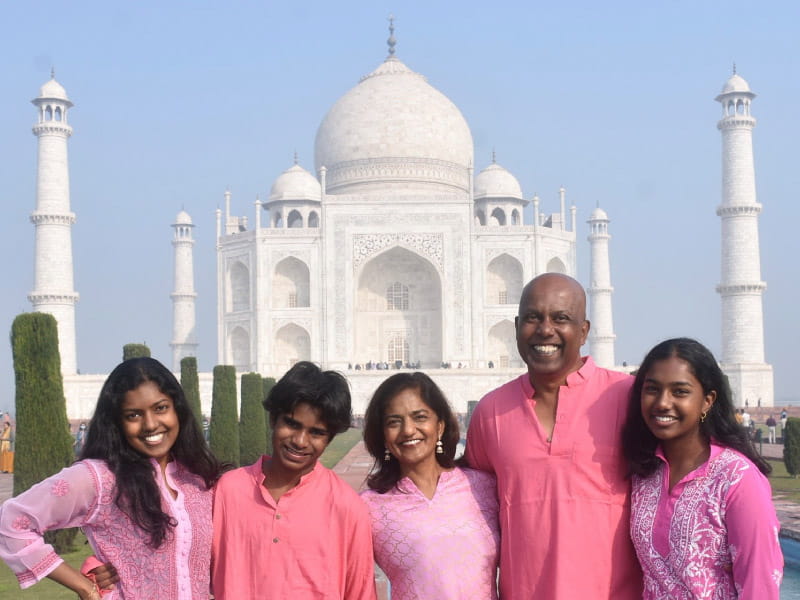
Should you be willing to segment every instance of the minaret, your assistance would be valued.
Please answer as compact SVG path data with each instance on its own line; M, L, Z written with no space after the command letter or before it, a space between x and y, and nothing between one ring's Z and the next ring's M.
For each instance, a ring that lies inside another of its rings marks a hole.
M193 249L194 241L192 231L194 226L191 218L183 209L177 216L173 225L174 233L172 244L174 248L174 291L171 295L173 303L173 337L171 345L173 352L173 370L177 373L180 369L180 362L183 357L196 355L197 346L196 335L195 300L197 295L194 288L193 265Z
M28 296L34 311L51 313L58 323L59 348L62 375L74 375L77 371L75 319L75 305L80 297L74 290L71 227L75 221L75 216L70 209L69 177L67 142L73 131L67 120L68 110L73 106L64 89L54 78L51 72L51 79L41 87L39 96L31 102L37 107L38 117L32 133L38 137L38 150L36 208L30 218L35 227L35 264L34 289Z
M590 311L589 318L591 325L588 340L590 347L590 354L597 365L607 368L613 368L615 364L614 344L616 338L613 327L612 304L612 295L613 289L611 285L609 251L610 234L608 232L609 217L601 208L597 207L587 222L590 227L590 234L587 239L590 243L591 261L590 284L587 289Z
M772 367L765 363L764 348L762 295L767 285L761 280L758 223L758 216L763 206L757 202L756 193L752 141L752 131L757 121L751 115L751 103L755 96L744 79L736 73L734 66L734 71L715 100L722 104L723 115L717 126L722 136L722 201L717 210L722 226L721 281L717 288L722 300L722 366L728 376L736 405L773 406L773 378Z

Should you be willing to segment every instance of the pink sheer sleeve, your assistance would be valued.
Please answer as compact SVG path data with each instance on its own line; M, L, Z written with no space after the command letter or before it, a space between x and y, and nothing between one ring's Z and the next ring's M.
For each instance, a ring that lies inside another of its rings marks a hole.
M371 524L371 520L367 506L357 498L351 510L355 510L354 521L350 534L350 540L348 545L347 572L345 587L345 597L349 600L376 600L376 590L374 576L374 563Z
M771 499L771 487L766 479L753 464L746 470L737 485L733 485L726 499L727 507L725 519L729 546L733 561L733 573L734 581L740 600L778 600L780 596L779 588L783 570L783 559L778 539L779 525Z
M88 463L80 462L66 468L32 487L18 496L8 500L0 506L0 556L15 573L22 588L27 588L45 577L63 561L43 539L43 532L84 525L89 522L96 507L99 494L98 479L95 472Z

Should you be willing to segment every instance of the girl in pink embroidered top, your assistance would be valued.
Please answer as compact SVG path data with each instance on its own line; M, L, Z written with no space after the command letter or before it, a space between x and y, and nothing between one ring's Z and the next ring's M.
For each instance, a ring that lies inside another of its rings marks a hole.
M220 473L220 466L206 446L200 428L177 380L160 362L150 358L133 358L117 366L103 385L80 460L0 506L0 556L15 573L23 589L47 576L77 593L81 599L100 599L100 593L91 580L64 562L42 538L44 531L81 526L99 560L114 565L120 578L114 590L104 596L105 600L195 600L209 597L212 486Z
M717 600L742 599L778 600L783 564L778 538L779 525L771 499L771 487L765 476L772 469L753 447L744 428L736 422L728 383L712 354L701 344L689 338L676 338L661 343L652 349L640 366L632 389L628 417L623 433L623 447L632 472L632 508L630 532L644 575L644 600L712 599Z
M495 600L499 545L498 504L494 477L488 473L455 467L454 457L459 437L458 424L442 392L428 376L420 372L396 374L384 381L377 389L366 410L364 435L365 445L375 459L375 470L367 481L369 489L361 494L371 513L375 559L390 580L393 600L429 600L433 598L448 600Z

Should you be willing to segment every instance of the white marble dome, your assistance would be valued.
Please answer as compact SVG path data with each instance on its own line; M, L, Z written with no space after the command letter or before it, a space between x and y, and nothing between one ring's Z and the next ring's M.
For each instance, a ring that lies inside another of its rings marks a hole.
M180 225L192 225L192 220L189 214L186 211L182 210L176 215L175 224Z
M602 220L609 221L608 216L606 212L600 207L596 207L592 212L590 217L590 221L598 220Z
M522 200L523 198L521 187L517 179L506 169L498 164L493 162L476 176L474 187L474 195L475 199L490 198L512 198Z
M318 129L315 142L315 163L317 170L326 166L328 191L340 193L351 186L366 187L376 183L430 184L468 190L468 170L473 158L473 141L469 127L460 110L444 95L395 57L390 57L337 101L324 118Z
M734 73L727 81L724 85L721 93L724 94L738 92L751 92L749 85L746 80L739 75Z
M54 79L51 79L40 88L39 98L54 99L69 101L64 87Z
M321 188L320 184L314 176L297 164L295 164L285 171L276 179L271 188L268 200L270 202L286 200L308 200L321 201Z

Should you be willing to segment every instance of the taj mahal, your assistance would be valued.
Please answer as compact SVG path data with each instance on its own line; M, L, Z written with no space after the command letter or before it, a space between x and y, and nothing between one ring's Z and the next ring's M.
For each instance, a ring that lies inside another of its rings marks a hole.
M353 389L354 413L362 413L371 392L388 374L383 369L416 368L431 372L458 412L525 368L516 351L514 318L523 285L538 274L555 271L577 277L587 289L591 327L587 350L601 366L615 368L609 217L599 206L581 221L564 188L553 190L546 201L526 198L516 177L494 160L476 164L470 127L457 106L396 56L394 35L390 35L388 57L335 102L323 118L316 132L313 171L295 161L276 178L264 200L256 200L251 216L231 214L232 193L223 193L224 207L216 211L217 297L217 363L234 365L238 373L256 372L277 378L298 360L309 360L346 374ZM722 191L717 213L722 221L721 276L717 289L722 300L722 366L729 377L737 403L757 396L764 407L773 405L772 367L765 363L758 227L761 206L756 199L752 149L752 93L746 81L734 72L716 98L722 107ZM56 316L69 417L89 418L105 375L76 374L75 309L79 299L72 280L71 226L76 216L70 211L67 143L72 131L67 115L73 106L61 84L51 77L36 97L38 153L36 208L32 215L36 241L34 288L29 297L34 309ZM173 304L172 367L178 372L181 358L197 353L193 259L193 223L189 212L181 210L173 223L174 288L163 293ZM576 236L587 235L591 254L588 278L577 276ZM210 414L211 375L203 372L200 382L204 413Z

